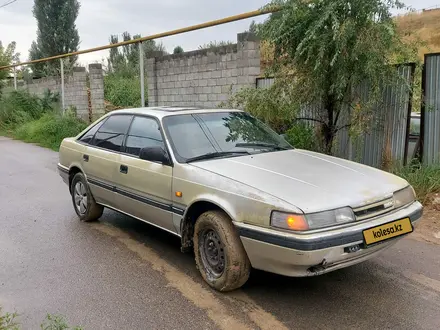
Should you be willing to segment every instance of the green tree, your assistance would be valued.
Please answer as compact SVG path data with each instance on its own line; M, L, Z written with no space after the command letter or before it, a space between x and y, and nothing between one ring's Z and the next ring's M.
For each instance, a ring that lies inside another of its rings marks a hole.
M156 54L160 53L164 55L168 54L166 49L162 42L158 43L157 43L153 40L147 40L142 43L142 47L144 52L145 59L146 58L152 57L155 53Z
M109 56L107 60L108 64L108 72L116 74L125 77L133 77L139 74L139 43L134 43L110 49ZM157 43L153 40L149 40L142 43L142 48L145 58L151 57L154 53L158 52L166 55L166 50L162 43ZM128 32L124 32L122 36L124 41L127 41L141 38L141 35L132 35ZM117 44L119 41L118 35L110 35L110 44Z
M184 52L183 48L180 46L176 46L173 51L173 54L179 54Z
M33 10L33 14L37 21L37 40L32 42L28 57L32 60L77 51L79 47L80 38L75 24L80 8L80 4L78 0L35 0ZM32 70L36 76L44 76L58 73L60 69L60 65L59 61L51 61L35 64L33 65ZM64 62L66 71L73 67L78 57L74 55Z
M391 13L392 9L404 7L398 0L275 0L269 6L280 6L282 10L271 15L266 22L258 27L258 34L274 48L274 61L271 69L280 81L279 85L285 88L286 83L290 85L289 91L297 104L310 105L319 105L318 116L305 116L301 119L317 122L321 127L321 134L326 152L331 153L335 135L341 128L359 124L360 113L375 111L375 104L382 96L383 87L396 82L398 78L397 70L393 66L398 58L401 61L414 60L415 49L404 43L399 36ZM353 91L362 84L367 87L369 97L361 97Z
M108 71L111 73L116 73L119 75L126 77L132 77L137 75L139 71L139 43L135 44L130 44L115 48L111 48L109 53L108 64ZM123 37L123 41L127 41L140 38L140 35L134 35L132 39L131 34L125 31L122 36ZM118 35L110 35L110 44L117 44L119 41Z
M0 66L5 66L13 64L13 62L19 62L19 56L20 54L15 52L16 46L16 42L14 41L9 44L5 47L3 45L1 41L0 42ZM12 69L2 69L4 70L0 70L0 97L1 95L1 90L4 84L4 80L8 78L11 74L12 73Z

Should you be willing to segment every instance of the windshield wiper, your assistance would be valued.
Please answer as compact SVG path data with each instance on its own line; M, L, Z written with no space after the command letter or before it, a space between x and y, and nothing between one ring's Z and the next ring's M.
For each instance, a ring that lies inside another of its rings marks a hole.
M246 151L228 151L226 152L215 152L202 155L190 158L186 160L186 163L189 163L195 161L212 159L216 158L229 156L244 155L249 155L250 153Z
M239 143L234 146L240 148L240 147L244 148L249 147L254 147L269 148L275 150L288 150L291 148L283 147L279 146L279 145L267 143Z

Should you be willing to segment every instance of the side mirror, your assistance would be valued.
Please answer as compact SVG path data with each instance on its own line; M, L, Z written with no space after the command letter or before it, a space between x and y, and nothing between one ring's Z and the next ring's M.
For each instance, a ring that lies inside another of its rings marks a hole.
M142 148L140 152L139 158L147 161L158 162L164 164L169 164L170 160L166 152L163 148L159 146L154 146L156 147L150 147Z

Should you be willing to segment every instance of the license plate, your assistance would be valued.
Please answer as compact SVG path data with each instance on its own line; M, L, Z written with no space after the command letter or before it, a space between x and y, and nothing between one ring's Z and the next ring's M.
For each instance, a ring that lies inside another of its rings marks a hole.
M405 218L372 228L363 231L364 240L367 245L369 245L409 233L413 232L413 227L411 222L409 218Z

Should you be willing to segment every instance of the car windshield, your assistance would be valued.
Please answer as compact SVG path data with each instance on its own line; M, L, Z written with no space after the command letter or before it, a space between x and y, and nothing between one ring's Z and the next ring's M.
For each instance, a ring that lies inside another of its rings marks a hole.
M175 154L176 158L179 162L185 162L224 157L231 157L256 153L268 152L280 150L292 149L292 147L280 136L266 125L250 115L244 112L212 112L210 113L205 113L178 115L168 116L163 119L163 124Z

